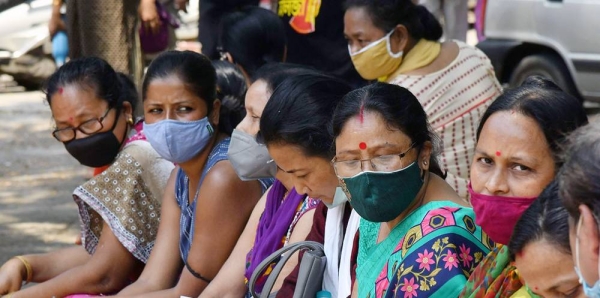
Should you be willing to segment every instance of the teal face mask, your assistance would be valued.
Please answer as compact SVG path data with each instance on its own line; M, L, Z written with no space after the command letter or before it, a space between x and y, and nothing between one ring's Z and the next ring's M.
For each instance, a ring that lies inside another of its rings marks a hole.
M342 182L342 187L347 195L351 205L362 218L372 222L387 222L396 218L409 207L416 197L424 183L417 162L414 162L405 168L391 172L362 172L350 178L340 178Z

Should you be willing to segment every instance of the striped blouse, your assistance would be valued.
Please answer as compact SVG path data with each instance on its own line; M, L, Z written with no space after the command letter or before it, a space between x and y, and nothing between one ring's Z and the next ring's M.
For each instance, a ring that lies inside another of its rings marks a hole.
M469 173L476 143L476 132L481 117L487 108L501 93L501 86L495 76L493 67L485 54L478 49L459 41L453 41L459 46L459 53L453 62L443 69L426 75L399 75L390 79L387 83L395 84L406 88L414 94L423 106L430 123L442 142L441 147L440 166L447 171L446 181L456 190L461 197L467 198L467 186L469 178Z

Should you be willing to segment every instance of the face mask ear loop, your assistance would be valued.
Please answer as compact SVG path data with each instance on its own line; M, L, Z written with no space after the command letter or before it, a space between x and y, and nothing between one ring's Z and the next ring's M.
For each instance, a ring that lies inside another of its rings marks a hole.
M576 266L580 272L580 269L581 271L579 256L580 258L579 251L579 232L581 227L582 221L582 216L580 215L577 225L576 232L575 252L576 262ZM586 282L585 281L581 275L580 277L580 281L578 281L582 284Z
M393 58L398 58L402 56L403 55L403 51L401 50L397 53L393 53L392 49L391 48L391 35L395 32L395 28L386 35L386 43L388 54Z

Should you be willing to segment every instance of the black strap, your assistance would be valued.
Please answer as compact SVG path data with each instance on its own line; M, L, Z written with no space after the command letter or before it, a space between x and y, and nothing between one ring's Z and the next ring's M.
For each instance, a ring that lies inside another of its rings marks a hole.
M196 278L201 280L207 283L211 283L209 282L213 281L203 276L199 273L198 273L192 269L190 265L186 262L184 262L186 267L191 274Z

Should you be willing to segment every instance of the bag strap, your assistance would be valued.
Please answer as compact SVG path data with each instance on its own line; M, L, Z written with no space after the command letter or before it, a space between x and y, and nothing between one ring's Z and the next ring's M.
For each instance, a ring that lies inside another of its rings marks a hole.
M248 284L249 290L253 298L264 298L268 297L282 269L289 259L296 251L304 249L316 252L322 256L324 256L324 248L322 244L314 241L301 241L299 242L293 243L283 247L270 255L261 262L259 264L255 269L252 274ZM281 257L267 279L260 295L255 292L255 284L258 279L270 264Z

